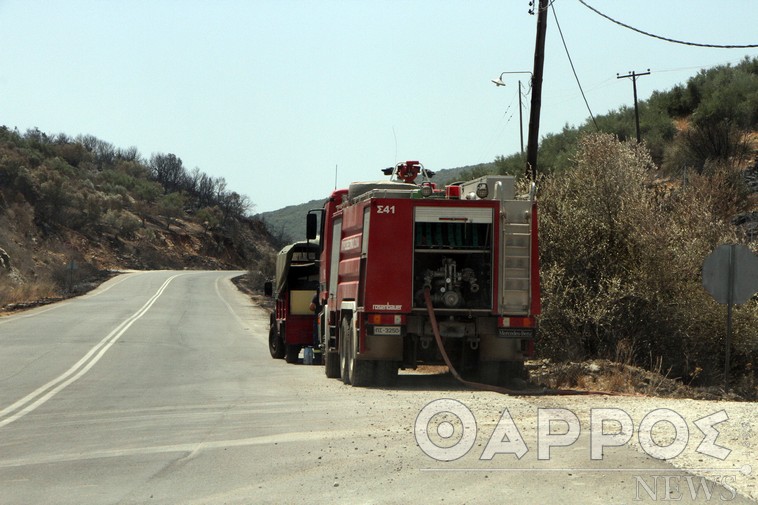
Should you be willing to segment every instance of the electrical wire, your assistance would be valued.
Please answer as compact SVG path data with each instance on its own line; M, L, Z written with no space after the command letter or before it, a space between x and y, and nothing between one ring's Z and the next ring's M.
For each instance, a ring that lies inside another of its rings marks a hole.
M592 112L586 96L579 79L569 51L559 23L553 3L550 4L550 5L564 48L578 86L593 123L597 131L601 131Z
M518 91L512 95L511 99L504 111L499 121L500 125L498 130L492 132L492 134L482 148L482 155L479 159L484 159L486 152L494 145L496 141L501 139L506 128L511 121L516 111L511 111L511 109L518 94ZM508 115L510 111L510 116Z
M655 73L662 73L677 72L689 70L703 70L714 66L717 64L711 63L695 66L685 67L681 67L669 69L655 70L654 68ZM729 62L719 63L719 65L736 65L740 63L742 59L730 61Z
M601 12L588 4L583 0L578 0L581 4L602 17L616 24L646 36L673 43L690 46L711 48L732 49L758 48L758 44L734 45L726 45L712 44L689 42L670 38L650 33L631 26L615 19Z

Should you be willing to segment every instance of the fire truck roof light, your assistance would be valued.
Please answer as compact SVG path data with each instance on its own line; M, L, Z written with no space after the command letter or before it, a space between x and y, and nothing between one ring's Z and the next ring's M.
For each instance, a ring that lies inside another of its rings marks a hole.
M461 186L457 185L451 185L446 187L446 197L450 199L460 199L461 197Z

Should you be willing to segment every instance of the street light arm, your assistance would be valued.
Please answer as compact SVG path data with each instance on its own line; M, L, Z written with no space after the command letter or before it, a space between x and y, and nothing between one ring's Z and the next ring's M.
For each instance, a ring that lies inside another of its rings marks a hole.
M507 72L502 72L498 78L492 79L490 80L497 86L504 86L506 85L504 81L503 80L503 76L509 74L528 74L532 77L530 78L533 79L533 75L532 72L526 71L505 71Z

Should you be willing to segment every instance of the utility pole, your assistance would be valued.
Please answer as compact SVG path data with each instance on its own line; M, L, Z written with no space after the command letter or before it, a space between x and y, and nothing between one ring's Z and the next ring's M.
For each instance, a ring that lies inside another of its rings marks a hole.
M523 107L522 100L523 96L522 89L522 84L520 80L518 81L519 89L518 87L519 97L519 125L521 154L523 157L524 151L523 121ZM503 76L507 74L518 74L527 73L531 75L533 80L533 76L532 72L526 71L507 71L501 73L499 78L490 80L497 86L505 86L503 80ZM530 172L527 164L527 175Z
M636 128L636 133L637 143L641 142L640 126L639 119L639 113L638 106L636 82L637 78L641 76L650 75L650 69L647 69L647 71L643 73L636 73L632 71L627 75L622 76L617 73L617 79L627 78L631 78L633 83L634 103L635 116Z
M522 91L522 87L521 80L518 81L519 91L519 118L520 140L520 150L522 157L524 153L524 145L523 124L523 120Z
M547 12L549 5L549 0L538 0L537 5L537 29L534 58L534 66L532 80L532 90L527 150L526 173L533 181L536 180L538 144L542 86L547 22Z

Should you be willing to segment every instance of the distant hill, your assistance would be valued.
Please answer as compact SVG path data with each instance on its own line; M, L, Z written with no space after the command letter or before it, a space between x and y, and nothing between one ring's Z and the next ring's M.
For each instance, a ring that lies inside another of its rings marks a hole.
M324 195L324 199L316 200L312 200L306 203L288 206L278 210L257 214L255 217L261 220L266 226L272 236L279 242L285 244L306 239L306 215L309 210L313 209L317 209L322 207L328 195Z
M473 165L469 165L456 168L443 169L436 172L433 181L439 184L445 185L454 182L469 180L469 175L473 173L494 171L497 165L493 162Z

